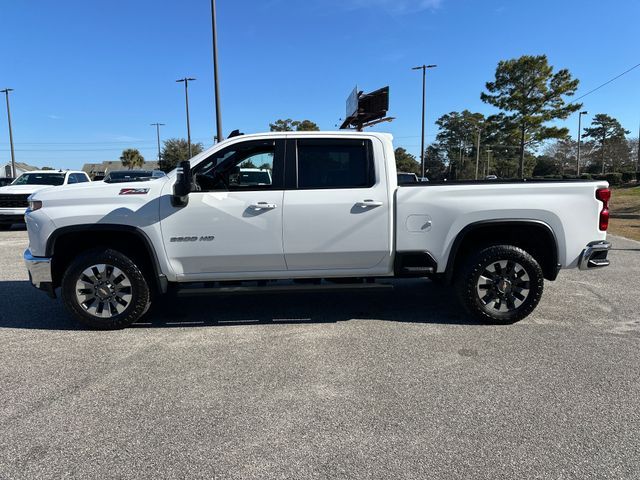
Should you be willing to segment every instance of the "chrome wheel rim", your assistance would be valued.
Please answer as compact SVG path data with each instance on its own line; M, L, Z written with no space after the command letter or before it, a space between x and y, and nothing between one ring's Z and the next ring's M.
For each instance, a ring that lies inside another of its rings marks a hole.
M500 260L487 265L479 276L476 287L477 294L482 304L489 310L497 312L510 312L518 309L526 300L530 293L530 278L527 272L523 266L517 262L510 260Z
M109 318L123 313L132 301L132 285L130 280L122 270L112 265L104 264L97 264L89 267L82 272L76 284L76 298L80 306L90 315L100 318Z

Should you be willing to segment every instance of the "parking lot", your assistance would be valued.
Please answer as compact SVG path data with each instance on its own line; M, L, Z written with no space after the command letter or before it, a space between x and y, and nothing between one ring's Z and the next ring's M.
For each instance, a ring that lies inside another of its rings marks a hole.
M24 229L0 233L0 478L361 478L640 478L640 243L613 237L612 266L597 272L563 271L557 282L549 282L537 312L517 325L502 327L478 325L459 311L447 290L420 279L398 284L394 292L250 296L174 300L155 309L147 323L117 332L94 332L81 328L64 312L60 300L53 301L30 286L20 257L28 242Z

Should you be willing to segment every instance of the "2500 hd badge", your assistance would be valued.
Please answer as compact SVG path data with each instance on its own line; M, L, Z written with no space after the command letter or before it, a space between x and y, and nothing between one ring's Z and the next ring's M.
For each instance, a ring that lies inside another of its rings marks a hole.
M209 236L186 236L174 237L170 237L170 242L192 242L201 241L205 242L206 241L213 241L216 237L212 235Z

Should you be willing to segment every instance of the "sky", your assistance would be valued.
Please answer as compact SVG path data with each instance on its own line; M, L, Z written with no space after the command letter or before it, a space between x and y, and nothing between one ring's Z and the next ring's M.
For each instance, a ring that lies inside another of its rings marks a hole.
M394 133L395 143L418 155L420 146L421 73L410 68L424 63L437 65L427 76L427 142L433 141L436 131L434 121L445 113L467 109L489 114L496 110L479 99L486 82L492 80L498 61L526 54L546 54L554 68L568 68L580 81L578 97L640 62L638 28L639 0L527 0L217 0L220 86L224 135L237 128L246 133L268 131L269 123L279 118L311 119L324 130L336 130L345 114L345 99L355 86L367 92L389 84L391 121L373 129ZM58 168L80 168L83 163L117 159L124 148L138 148L148 161L157 158L155 122L162 122L161 138L186 137L184 86L174 80L187 76L198 79L189 85L192 140L211 146L215 130L210 7L210 0L112 0L105 2L70 0L0 0L0 88L14 88L10 96L16 161ZM586 124L596 112L613 115L636 137L640 120L640 67L583 99ZM10 160L7 120L2 97L0 101L0 165ZM560 123L577 135L577 113Z

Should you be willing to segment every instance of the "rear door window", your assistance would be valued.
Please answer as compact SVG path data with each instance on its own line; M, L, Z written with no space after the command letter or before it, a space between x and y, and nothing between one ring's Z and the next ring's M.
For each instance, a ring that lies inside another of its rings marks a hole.
M369 188L375 184L375 175L373 163L372 146L370 140L345 139L298 139L297 144L297 189L336 189Z

